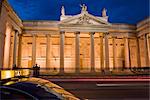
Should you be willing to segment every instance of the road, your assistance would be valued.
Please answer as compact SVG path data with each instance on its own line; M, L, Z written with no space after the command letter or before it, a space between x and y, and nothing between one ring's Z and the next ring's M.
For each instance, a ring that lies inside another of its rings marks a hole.
M150 87L149 83L149 79L140 79L136 78L138 79L93 79L95 80L91 79L48 79L51 81L59 85L76 96L83 100L149 100L149 91Z

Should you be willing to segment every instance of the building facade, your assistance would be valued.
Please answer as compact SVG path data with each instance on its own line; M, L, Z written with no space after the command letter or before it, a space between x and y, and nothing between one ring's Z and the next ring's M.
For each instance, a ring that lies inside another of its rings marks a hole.
M114 23L113 24L108 22L108 17L104 8L102 12L102 17L94 16L89 13L85 5L82 6L81 13L73 16L69 15L65 15L65 9L66 8L62 7L61 12L60 21L22 21L16 14L10 6L6 0L4 0L1 6L0 23L0 65L1 69L12 69L13 66L17 66L21 68L30 68L37 63L41 68L49 70L49 72L60 73L89 73L100 72L103 70L121 70L125 68L136 67L150 67L150 28L149 24L150 22L150 18L145 19L135 25L124 24Z

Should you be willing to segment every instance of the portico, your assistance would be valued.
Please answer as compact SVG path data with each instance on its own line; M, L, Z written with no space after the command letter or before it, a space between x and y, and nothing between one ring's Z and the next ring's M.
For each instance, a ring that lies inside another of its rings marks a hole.
M89 71L88 72L92 73L96 72L95 61L95 42L94 44L95 39L94 37L95 33L99 36L104 36L105 46L106 44L105 49L106 53L105 56L105 69L109 70L109 55L108 50L109 52L108 41L107 43L108 39L107 37L108 33L108 29L110 28L111 24L107 22L107 17L105 18L103 17L99 18L95 17L87 12L86 10L82 9L83 11L79 14L71 17L66 15L65 16L63 12L64 10L64 6L62 9L62 14L60 19L62 19L60 22L59 26L60 34L60 56L60 66L64 67L64 47L65 47L64 42L65 40L64 35L71 34L69 33L74 33L75 41L75 48L74 46L75 52L75 67L77 73L82 72L82 68L83 67L87 67L85 66L83 64L83 58L86 63L90 63L88 65L89 69L87 68ZM85 37L89 39L88 41L90 46L89 47L89 54L86 55L90 55L87 57L83 56L81 46L86 48L85 44L83 45L81 41L81 38L84 38L83 35L88 37ZM102 45L100 49L98 49L103 51L103 45L101 44L99 45ZM99 61L97 62L100 62L100 59L103 59L102 57L103 53L102 53L101 58L99 56ZM62 70L65 68L60 68L60 70ZM85 68L83 68L83 69L87 69ZM100 70L102 70L101 67ZM63 31L63 36L62 34ZM82 33L82 37L81 35ZM98 36L97 38L99 38ZM102 62L104 62L103 60ZM65 71L61 71L63 72Z

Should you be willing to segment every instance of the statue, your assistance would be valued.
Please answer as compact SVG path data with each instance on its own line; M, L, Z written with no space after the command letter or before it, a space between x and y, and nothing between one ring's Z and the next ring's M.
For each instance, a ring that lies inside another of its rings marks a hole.
M65 16L65 11L64 6L62 6L61 11L61 15L64 16Z
M103 7L102 13L102 17L107 17L107 13L106 15L107 10L104 8Z
M87 10L87 6L84 5L86 4L80 5L81 9L82 7L82 12L88 11Z

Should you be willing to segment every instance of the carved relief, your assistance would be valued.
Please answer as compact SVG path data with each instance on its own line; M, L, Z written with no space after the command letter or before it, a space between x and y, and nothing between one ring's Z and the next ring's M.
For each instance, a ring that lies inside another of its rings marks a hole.
M79 18L77 22L77 24L92 24L88 21L90 21L90 18L87 16L86 15L79 17Z

